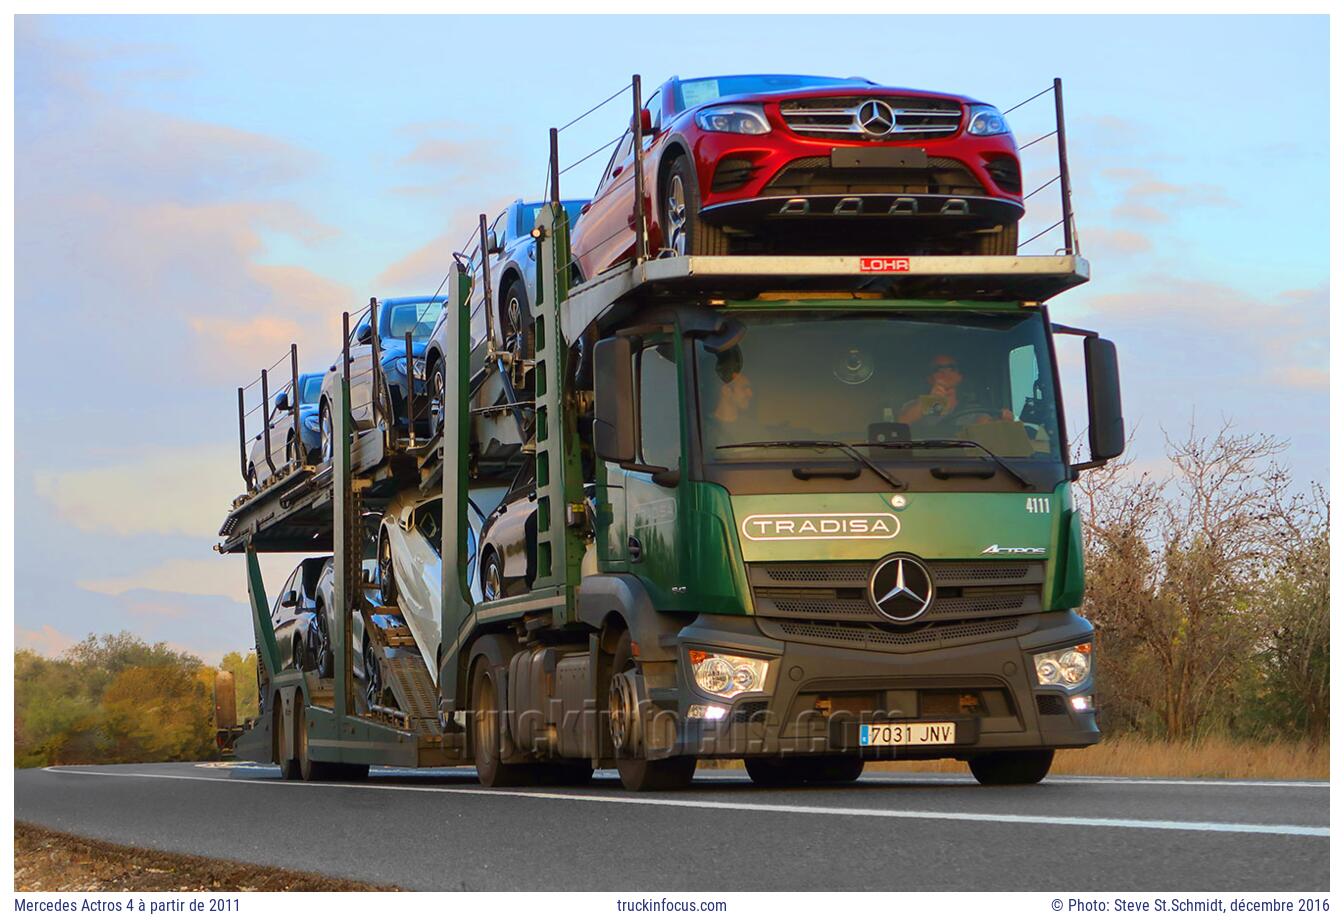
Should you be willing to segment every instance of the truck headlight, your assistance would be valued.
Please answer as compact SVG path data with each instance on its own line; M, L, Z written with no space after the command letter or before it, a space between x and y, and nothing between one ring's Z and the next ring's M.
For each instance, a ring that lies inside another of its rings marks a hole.
M970 107L970 117L967 129L967 134L979 136L990 136L1007 134L1011 133L1005 118L995 107L990 105L977 104Z
M709 106L696 112L695 119L698 126L705 131L751 135L763 135L771 131L762 106L745 104Z
M707 694L730 699L742 693L764 690L769 662L759 659L691 649L688 655L695 680L699 688Z
M1034 654L1033 659L1038 683L1043 686L1058 686L1067 689L1073 689L1083 684L1090 675L1092 660L1092 643L1080 643L1056 650Z

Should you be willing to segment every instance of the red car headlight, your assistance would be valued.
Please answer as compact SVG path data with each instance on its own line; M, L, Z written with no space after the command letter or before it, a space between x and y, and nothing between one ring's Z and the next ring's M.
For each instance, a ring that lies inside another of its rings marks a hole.
M708 106L698 111L695 116L696 124L703 130L711 132L730 133L749 135L763 135L771 131L762 106L746 104L726 104L720 105Z

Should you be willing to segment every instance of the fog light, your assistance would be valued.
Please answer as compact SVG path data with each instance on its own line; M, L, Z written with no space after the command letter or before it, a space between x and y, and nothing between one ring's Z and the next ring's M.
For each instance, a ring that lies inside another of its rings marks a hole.
M714 705L698 704L694 704L688 707L687 714L688 719L720 720L726 717L728 711L725 707Z
M1091 695L1079 695L1070 697L1070 703L1074 711L1081 712L1092 709L1092 699Z

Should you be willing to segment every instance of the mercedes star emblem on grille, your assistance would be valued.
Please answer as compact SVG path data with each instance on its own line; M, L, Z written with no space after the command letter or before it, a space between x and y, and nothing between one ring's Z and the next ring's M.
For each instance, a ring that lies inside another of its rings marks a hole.
M891 106L880 100L870 100L862 104L858 111L857 116L860 127L867 133L874 136L881 136L890 133L895 125L895 117Z
M931 574L923 564L913 557L904 555L894 555L881 560L873 569L869 584L870 596L874 605L881 614L894 621L905 622L918 618L929 608L936 593Z

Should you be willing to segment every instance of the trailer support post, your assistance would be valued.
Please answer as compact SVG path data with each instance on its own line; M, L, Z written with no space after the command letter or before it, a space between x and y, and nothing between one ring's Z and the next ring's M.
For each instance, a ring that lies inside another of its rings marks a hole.
M290 459L292 463L298 466L303 466L306 459L305 452L303 448L300 412L299 377L297 347L296 343L291 343L290 353L291 363L291 394L290 398L291 406L293 439L295 447L295 456Z
M1067 155L1067 148L1061 78L1056 77L1053 82L1056 123L1056 133L1059 167L1064 245L1065 255L1075 255L1075 245L1070 176Z
M274 475L276 471L273 459L270 434L270 414L268 380L268 372L264 368L261 373L262 407L262 426L266 459L272 475Z

